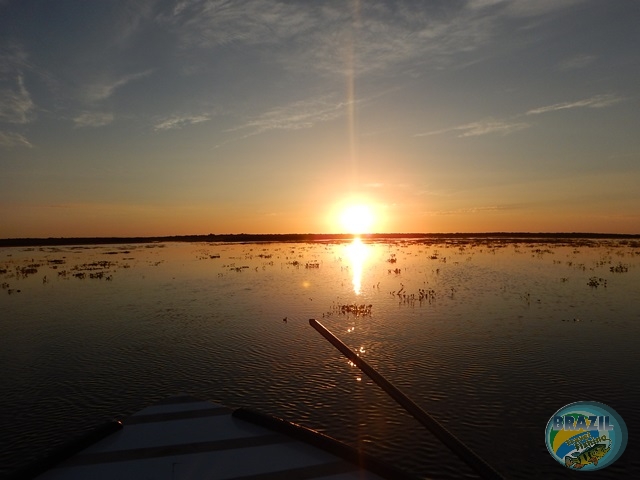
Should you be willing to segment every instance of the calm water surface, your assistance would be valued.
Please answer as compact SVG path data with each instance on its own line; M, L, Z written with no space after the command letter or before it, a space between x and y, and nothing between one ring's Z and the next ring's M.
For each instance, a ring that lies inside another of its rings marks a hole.
M640 243L617 241L527 242L459 240L365 243L199 244L177 243L120 246L0 248L0 474L4 475L63 441L103 421L127 415L170 394L185 392L232 406L248 406L300 423L381 456L404 469L426 478L475 478L473 473L308 326L308 318L316 318L508 478L577 478L584 473L567 471L550 457L543 442L546 423L556 410L573 401L596 400L615 408L625 420L631 434L626 454L613 465L589 478L632 478L640 473L638 445L640 386Z

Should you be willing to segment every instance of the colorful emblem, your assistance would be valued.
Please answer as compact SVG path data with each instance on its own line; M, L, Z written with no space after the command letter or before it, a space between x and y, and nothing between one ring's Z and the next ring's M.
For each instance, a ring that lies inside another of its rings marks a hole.
M602 469L611 464L621 456L626 447L628 436L627 428L622 418L616 411L604 404L596 402L575 402L560 409L553 415L546 426L545 437L546 446L553 457L564 466L573 470L590 471Z

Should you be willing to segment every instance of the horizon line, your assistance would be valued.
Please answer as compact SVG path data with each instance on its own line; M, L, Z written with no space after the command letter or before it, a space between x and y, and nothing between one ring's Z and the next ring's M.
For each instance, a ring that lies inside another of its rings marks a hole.
M369 239L398 239L437 238L441 239L452 238L492 238L531 239L535 238L550 239L640 239L640 234L615 233L575 232L513 232L495 231L493 232L434 232L430 233L418 232L388 233L287 233L283 234L265 233L240 233L175 235L135 236L47 237L22 237L0 238L0 246L4 247L19 246L40 246L82 244L158 243L165 242L197 242L201 241L238 242L281 241L285 242L300 241L341 240L356 238Z

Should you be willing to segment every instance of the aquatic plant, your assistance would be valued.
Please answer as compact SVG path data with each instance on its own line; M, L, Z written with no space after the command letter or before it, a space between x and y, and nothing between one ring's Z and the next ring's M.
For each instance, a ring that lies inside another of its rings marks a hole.
M615 273L619 273L628 272L628 265L622 264L620 261L617 266L610 267L610 271Z
M38 271L37 267L41 266L37 264L35 265L30 265L27 267L16 267L16 273L19 277L21 274L23 278L25 278L29 275L31 275L37 273Z
M602 278L593 276L594 277L590 277L589 281L587 283L590 287L595 288L596 288L602 284L606 289L607 284L606 280Z
M348 314L353 314L356 316L371 316L372 304L367 305L363 304L359 305L354 303L355 304L350 304L338 305L337 308L339 312L345 315Z

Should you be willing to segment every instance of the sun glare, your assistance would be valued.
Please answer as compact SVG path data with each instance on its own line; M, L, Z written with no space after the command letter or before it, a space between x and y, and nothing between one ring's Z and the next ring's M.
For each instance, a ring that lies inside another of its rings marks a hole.
M340 218L341 225L345 232L355 234L370 233L374 223L374 215L371 208L365 205L352 205L345 208L342 212Z

